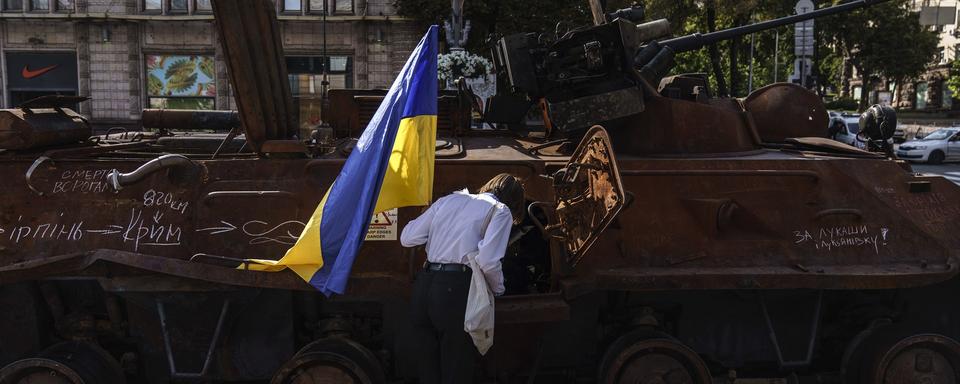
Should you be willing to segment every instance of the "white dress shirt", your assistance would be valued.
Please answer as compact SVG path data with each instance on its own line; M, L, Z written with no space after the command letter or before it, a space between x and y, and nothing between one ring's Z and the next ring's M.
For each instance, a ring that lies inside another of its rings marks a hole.
M434 203L419 217L408 223L402 231L400 239L402 245L408 247L426 244L427 260L434 263L446 263L469 264L467 255L473 252L477 252L476 260L481 269L492 292L498 296L505 291L503 279L501 261L505 253L511 230L513 220L511 211L491 194L485 193L475 195L462 190L441 198ZM486 228L481 228L491 209L495 210Z

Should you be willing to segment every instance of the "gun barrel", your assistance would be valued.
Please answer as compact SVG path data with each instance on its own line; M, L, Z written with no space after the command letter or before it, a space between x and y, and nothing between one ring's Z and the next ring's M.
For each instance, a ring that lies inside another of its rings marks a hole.
M725 40L782 26L848 11L884 2L890 0L856 0L834 6L816 10L803 14L793 15L749 25L703 34L698 33L666 40L660 42L660 46L668 46L675 52L682 52L694 50Z
M142 123L145 128L200 130L209 129L221 131L229 130L240 125L239 115L237 111L209 111L187 110L165 109L144 109L142 113Z

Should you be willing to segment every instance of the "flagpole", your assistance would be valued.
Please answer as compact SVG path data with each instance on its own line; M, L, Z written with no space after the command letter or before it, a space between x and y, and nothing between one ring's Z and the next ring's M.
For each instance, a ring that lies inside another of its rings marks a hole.
M324 7L325 7L322 20L322 54L323 58L322 67L321 96L321 106L326 102L327 90L329 84L327 66L329 65L330 59L327 55L327 18L329 2L325 0Z

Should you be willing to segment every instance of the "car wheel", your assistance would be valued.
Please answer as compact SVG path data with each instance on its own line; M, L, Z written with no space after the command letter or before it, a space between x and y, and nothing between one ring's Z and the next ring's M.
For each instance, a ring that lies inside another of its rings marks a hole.
M929 155L928 159L928 163L936 165L936 164L940 164L944 161L945 157L944 153L942 151L936 150Z

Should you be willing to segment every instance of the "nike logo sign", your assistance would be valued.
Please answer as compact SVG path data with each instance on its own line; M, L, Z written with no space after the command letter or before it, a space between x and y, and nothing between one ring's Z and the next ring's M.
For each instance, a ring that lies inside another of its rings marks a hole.
M59 65L53 65L36 70L30 70L26 64L22 69L21 74L24 79L31 79L42 75L56 68Z

